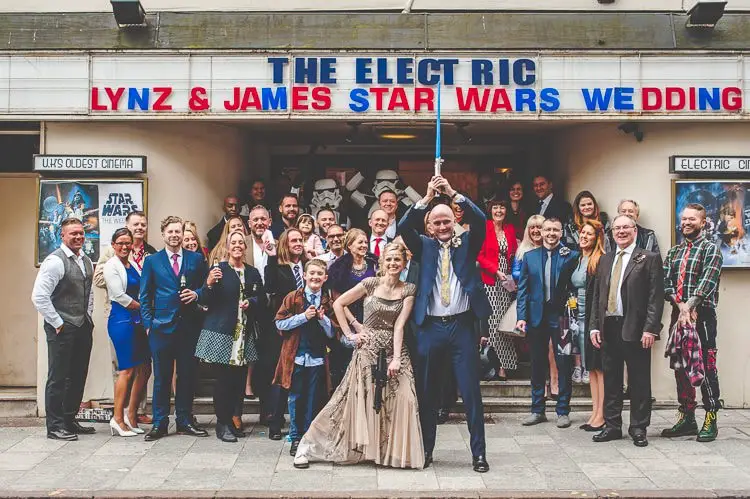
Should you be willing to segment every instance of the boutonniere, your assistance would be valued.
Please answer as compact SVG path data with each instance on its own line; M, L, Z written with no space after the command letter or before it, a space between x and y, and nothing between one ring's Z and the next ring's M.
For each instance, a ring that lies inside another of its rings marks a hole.
M642 254L637 254L639 255L635 256L634 261L635 264L638 264L642 262L646 259L646 255Z
M559 254L564 257L564 256L568 256L571 252L571 251L568 247L564 246L559 250Z
M460 247L462 243L462 240L460 236L454 232L454 233L451 239L451 247L456 248Z

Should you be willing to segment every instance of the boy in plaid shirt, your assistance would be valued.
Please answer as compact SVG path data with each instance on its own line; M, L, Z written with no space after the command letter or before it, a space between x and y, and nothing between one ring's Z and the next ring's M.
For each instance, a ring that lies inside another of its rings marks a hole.
M703 426L699 433L695 419L696 397L695 388L691 385L686 369L675 369L679 406L679 419L673 427L662 432L662 436L672 437L698 434L697 440L701 442L714 441L718 433L717 412L721 405L716 360L717 319L715 309L718 303L718 290L723 259L719 248L702 233L706 223L706 210L701 204L688 204L681 214L681 228L684 241L670 249L664 262L665 299L673 305L672 326L677 322L681 325L690 324L695 325L701 344L701 354L705 370L705 379L701 386L703 404L706 414Z

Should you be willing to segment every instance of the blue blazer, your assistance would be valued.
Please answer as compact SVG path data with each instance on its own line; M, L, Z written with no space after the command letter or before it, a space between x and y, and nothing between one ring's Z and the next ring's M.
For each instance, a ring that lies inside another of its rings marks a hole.
M491 316L491 308L477 266L477 256L483 244L486 233L486 218L483 212L472 202L464 196L464 201L458 203L464 210L464 219L470 224L470 229L459 236L462 243L458 248L451 248L451 260L454 271L463 289L469 297L471 310L479 319ZM439 255L440 243L435 239L422 234L427 207L416 208L416 204L410 208L398 224L398 231L413 254L413 260L419 263L419 273L417 281L417 293L414 306L413 317L416 324L421 326L424 322L435 283L435 278L439 271Z
M544 292L544 263L546 248L540 247L529 251L524 254L521 265L521 275L518 283L517 306L517 319L527 321L527 327L539 328L543 320L545 299ZM563 308L567 299L571 276L577 265L579 255L577 251L566 249L568 253L564 256L560 254L560 250L563 246L559 245L552 254L552 283L554 291L552 299L554 308L558 315L562 315Z
M183 306L179 298L181 276L185 276L187 287L197 292L200 300L203 285L206 278L208 269L201 253L183 250L181 270L178 276L174 274L169 257L164 249L145 258L142 274L139 300L141 307L141 314L144 327L152 333L172 334L182 325L192 326L198 329L203 318L195 305Z

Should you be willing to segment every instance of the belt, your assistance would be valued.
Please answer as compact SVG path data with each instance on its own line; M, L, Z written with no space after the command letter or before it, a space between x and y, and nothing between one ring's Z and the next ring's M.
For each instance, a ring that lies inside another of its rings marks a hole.
M622 322L623 322L624 318L623 316L619 315L612 315L608 316L605 316L605 321Z
M446 323L458 320L460 318L470 313L470 311L468 310L458 314L443 316L437 316L427 315L427 319L437 322Z

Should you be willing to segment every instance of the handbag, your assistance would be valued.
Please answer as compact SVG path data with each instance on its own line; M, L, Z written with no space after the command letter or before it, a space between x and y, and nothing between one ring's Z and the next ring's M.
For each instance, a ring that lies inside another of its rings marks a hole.
M516 328L517 318L517 301L514 299L498 325L497 330L503 334L508 336L521 338L525 338L526 332L523 330Z
M577 318L577 301L572 297L566 301L564 312L560 319L559 334L557 345L557 353L562 356L568 356L580 353L576 347L578 341L574 341L580 333L579 328L579 322Z

